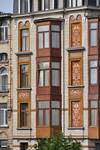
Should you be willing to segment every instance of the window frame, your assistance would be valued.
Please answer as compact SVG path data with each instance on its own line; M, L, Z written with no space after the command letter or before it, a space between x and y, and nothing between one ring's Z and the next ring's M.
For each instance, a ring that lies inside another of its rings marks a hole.
M92 86L96 86L98 83L98 60L94 59L93 60L89 60L89 84ZM91 71L92 69L96 69L97 72L96 83L91 83L91 74L92 76ZM95 67L91 67L91 62L94 62L92 61L97 61L97 66Z
M90 127L95 127L96 128L98 124L98 119L97 121L98 117L98 101L96 100L90 100L89 103L89 117L90 115L89 124ZM93 123L92 120L93 119L92 115L92 111L95 111L96 115L95 113L96 117L95 115L96 118L93 118L97 120L95 120L96 122L95 123L97 124L93 125L95 124L91 124ZM96 106L92 107L91 106L91 102L94 102L92 101L97 102L97 106L95 107Z
M89 47L92 48L98 47L98 22L94 20L95 21L90 21L89 24ZM91 31L96 31L96 36L97 34L96 39L96 45L91 45ZM92 27L90 27L92 23L96 23L97 24L97 28L93 29L90 28Z
M26 102L24 103L20 103L20 128L28 128L29 124L28 126L29 118L29 113L28 109L29 105L28 107L29 104ZM22 105L26 104L25 105L27 104L27 109L23 109L22 111L21 106ZM22 119L23 117L22 118L23 115L24 113L24 120ZM21 120L23 120L24 125L23 123L23 126ZM26 121L28 121L27 123L26 125ZM26 115L27 113L27 117Z
M38 44L38 49L49 49L50 47L50 25L49 24L46 24L42 25L38 25L37 28L37 40L38 41L37 44L38 42L37 46ZM49 39L48 43L48 47L45 47L45 33L48 33L48 41ZM48 30L42 31L38 31L38 28L41 27L46 27L44 26L48 26ZM39 34L43 35L42 36L42 47L39 47Z
M1 67L3 68L0 68L0 81L1 79L0 83L1 81L0 91L3 92L7 92L8 90L8 73L6 68L5 67ZM1 72L6 71L3 73ZM7 85L6 83L7 81ZM6 73L5 74L5 72L6 72Z
M0 28L0 32L1 34L1 29L3 29L3 40L1 35L0 39L0 43L1 42L5 41L4 42L8 41L8 25L1 25ZM6 29L7 31L7 38L6 35Z
M7 114L8 110L7 107L7 103L0 103L0 105L5 104L6 104L6 108L1 107L3 108L0 107L0 111L3 111L3 124L0 124L0 127L7 127L8 125L8 120L7 122L8 118L7 120Z

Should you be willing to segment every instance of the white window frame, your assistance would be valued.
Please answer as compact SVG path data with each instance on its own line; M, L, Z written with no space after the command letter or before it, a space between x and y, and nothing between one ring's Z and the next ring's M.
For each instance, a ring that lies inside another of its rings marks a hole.
M0 111L3 111L3 118L4 116L3 121L4 121L2 125L0 123L0 127L6 127L7 125L6 120L7 120L6 116L7 118L6 114L7 112L7 108L0 108Z
M7 39L6 39L6 27L8 32L8 26L7 25L4 25L4 26L0 26L0 29L3 29L3 32L4 32L4 40L0 40L0 41L8 41L8 37L7 37ZM8 36L8 35L7 36Z
M21 12L20 5L21 7L20 3L21 5L21 0L18 0L18 13L22 13ZM28 0L28 13L30 13L30 0Z

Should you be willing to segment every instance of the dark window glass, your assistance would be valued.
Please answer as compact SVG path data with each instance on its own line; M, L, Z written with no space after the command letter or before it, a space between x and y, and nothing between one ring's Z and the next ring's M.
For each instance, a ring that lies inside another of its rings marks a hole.
M8 90L8 74L6 69L5 68L1 68L0 71L0 91L5 92Z
M28 7L29 3L28 5L28 0L20 0L20 12L23 13L27 13L28 11Z
M1 22L0 29L0 41L4 41L8 40L8 30L7 21L5 20Z
M29 83L28 79L29 81L28 77L29 78L28 65L27 64L24 64L20 65L20 88L28 88L29 84Z
M20 127L28 127L28 104L26 103L21 103L20 106Z
M58 0L54 0L54 9L57 9L58 7Z
M7 104L5 103L0 103L0 127L5 126L7 126Z
M92 6L96 6L96 0L88 0L88 5Z
M20 143L20 150L27 150L28 148L28 143Z
M90 103L90 126L94 126L92 127L97 126L97 104L98 106L97 101L93 100L91 100Z

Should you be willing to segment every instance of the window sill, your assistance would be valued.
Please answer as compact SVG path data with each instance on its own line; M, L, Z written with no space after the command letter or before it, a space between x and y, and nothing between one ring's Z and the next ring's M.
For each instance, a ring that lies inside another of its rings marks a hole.
M32 55L33 53L29 51L22 51L14 54L18 55L16 56L23 55Z
M67 52L71 52L84 51L85 49L85 47L74 47L76 48L72 47L65 50L69 51Z
M7 125L0 125L0 128L9 128L9 126Z
M17 130L32 130L32 128L27 128L21 127L23 128L17 128Z
M17 90L32 90L32 88L17 88Z
M9 90L5 90L7 91L0 91L1 94L5 94L9 93Z
M84 88L84 85L69 85L68 88Z
M5 41L0 41L0 44L6 44L10 41L7 40L3 40Z
M84 130L86 128L82 127L69 127L68 130Z

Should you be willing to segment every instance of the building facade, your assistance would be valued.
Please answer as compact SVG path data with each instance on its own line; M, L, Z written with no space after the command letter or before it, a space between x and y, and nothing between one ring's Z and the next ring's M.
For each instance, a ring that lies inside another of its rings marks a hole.
M1 136L0 137L1 149L2 147L2 143L7 143L5 148L16 150L24 150L31 149L33 148L37 138L48 138L62 131L67 138L70 135L81 142L82 146L82 150L100 150L100 124L99 118L100 114L99 105L99 96L100 98L99 89L99 46L100 2L99 0L21 0L14 0L13 10L13 14L0 14L0 71L1 93L0 96L0 109L2 117L0 117L0 125L1 123L0 132ZM6 20L6 24L2 22Z

